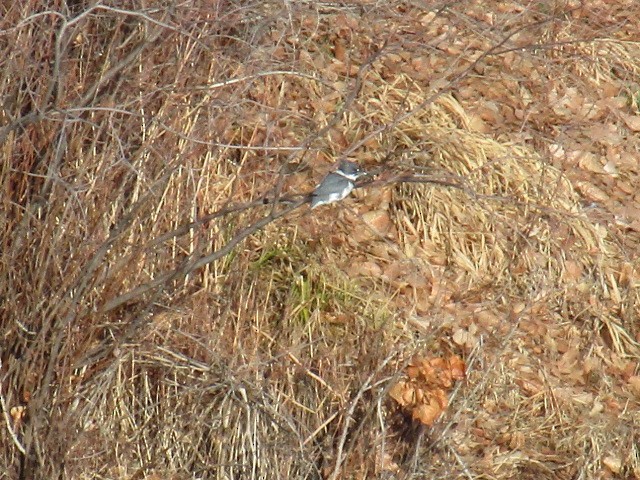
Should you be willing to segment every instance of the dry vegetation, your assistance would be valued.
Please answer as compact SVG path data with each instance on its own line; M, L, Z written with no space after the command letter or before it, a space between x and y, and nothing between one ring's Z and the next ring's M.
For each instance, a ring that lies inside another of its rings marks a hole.
M540 479L640 478L640 324L638 320L640 225L640 5L633 1L376 1L328 2L302 1L74 2L33 0L1 6L0 217L0 374L1 426L0 478L147 479L397 478ZM341 155L354 159L378 175L344 202L308 212L304 196Z

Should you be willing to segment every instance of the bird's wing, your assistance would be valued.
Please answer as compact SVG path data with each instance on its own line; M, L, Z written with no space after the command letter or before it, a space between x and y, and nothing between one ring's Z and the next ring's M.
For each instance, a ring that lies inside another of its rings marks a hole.
M350 181L346 178L342 176L335 174L329 174L315 189L314 193L323 193L336 191L340 191L349 185Z

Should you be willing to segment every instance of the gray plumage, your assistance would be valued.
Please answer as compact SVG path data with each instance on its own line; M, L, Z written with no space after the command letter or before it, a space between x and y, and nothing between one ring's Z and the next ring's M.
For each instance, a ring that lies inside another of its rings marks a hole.
M318 206L338 201L344 199L355 187L355 180L359 177L367 173L362 171L356 163L346 160L342 160L337 170L328 174L316 188L312 194L311 201L311 209L316 208Z

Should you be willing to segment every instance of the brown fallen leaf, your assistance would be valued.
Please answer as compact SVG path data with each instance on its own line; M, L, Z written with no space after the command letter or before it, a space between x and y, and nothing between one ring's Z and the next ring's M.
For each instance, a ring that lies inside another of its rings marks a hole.
M388 395L416 420L426 425L430 426L448 406L448 393L451 389L455 381L463 379L465 375L465 365L463 360L457 356L425 358L419 355L415 355L405 370L406 379L399 380L390 390Z
M384 210L374 210L366 213L362 215L363 221L375 232L381 236L385 236L391 230L392 226L392 222L390 217L388 211Z
M443 411L435 400L427 404L423 404L416 408L412 412L412 418L419 421L423 424L428 426L432 426L436 419L440 416Z
M623 113L620 113L621 116L627 127L631 130L635 132L636 132L640 131L640 115L631 115Z

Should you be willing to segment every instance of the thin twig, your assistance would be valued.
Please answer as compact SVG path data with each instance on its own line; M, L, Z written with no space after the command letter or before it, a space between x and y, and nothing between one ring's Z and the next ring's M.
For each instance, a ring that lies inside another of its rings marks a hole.
M11 419L9 416L9 412L5 401L4 396L1 390L2 388L2 382L0 382L0 407L2 408L3 416L4 416L8 431L14 443L20 452L24 455L26 455L26 450L19 440L11 424ZM0 368L2 363L0 359Z
M369 375L355 396L351 401L343 422L342 432L337 446L336 455L336 460L333 471L330 477L330 480L335 480L339 477L340 468L344 460L343 456L343 452L350 430L350 426L353 420L355 410L364 393L370 389L372 380L382 371L395 355L394 353L393 353L384 359L374 372Z
M100 309L100 313L105 313L114 309L121 305L158 287L179 276L185 276L222 257L230 253L238 244L251 235L265 227L265 226L299 208L307 202L306 198L286 206L286 207L279 211L273 209L270 214L236 233L224 246L202 257L194 259L188 259L177 269L170 271L158 276L152 281L137 287L121 295L106 302ZM187 226L186 230L190 230Z

